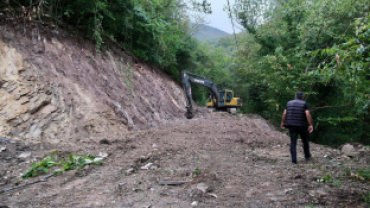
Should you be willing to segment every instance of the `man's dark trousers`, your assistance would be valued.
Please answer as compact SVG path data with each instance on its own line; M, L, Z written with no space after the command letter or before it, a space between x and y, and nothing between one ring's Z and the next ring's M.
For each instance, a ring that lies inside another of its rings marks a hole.
M307 129L309 127L302 127L298 126L300 127L290 127L289 129L291 140L290 152L291 152L292 163L297 163L297 156L296 149L298 134L301 136L301 140L302 140L305 157L307 159L309 159L311 156L309 149L309 143L308 139L309 135Z

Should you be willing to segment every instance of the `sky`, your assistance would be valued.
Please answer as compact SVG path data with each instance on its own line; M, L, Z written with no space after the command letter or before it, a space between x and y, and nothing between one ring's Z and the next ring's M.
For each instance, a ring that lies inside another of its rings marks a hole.
M205 17L206 23L206 24L224 31L230 34L234 33L233 32L231 21L228 17L228 13L225 11L223 11L224 6L228 5L227 4L227 0L208 0L209 3L211 3L212 9L212 14ZM237 33L241 31L241 27L239 26L240 27L235 27L235 30ZM230 6L234 5L235 0L229 0L230 2Z

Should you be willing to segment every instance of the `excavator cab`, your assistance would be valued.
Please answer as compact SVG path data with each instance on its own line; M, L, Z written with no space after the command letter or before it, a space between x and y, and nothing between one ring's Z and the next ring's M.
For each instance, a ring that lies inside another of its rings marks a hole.
M207 107L216 107L220 109L224 109L237 108L242 106L242 100L239 98L238 97L234 97L234 92L231 90L227 90L227 89L225 90L220 90L218 91L219 99L218 104L215 103L217 102L216 100L212 95L207 103Z

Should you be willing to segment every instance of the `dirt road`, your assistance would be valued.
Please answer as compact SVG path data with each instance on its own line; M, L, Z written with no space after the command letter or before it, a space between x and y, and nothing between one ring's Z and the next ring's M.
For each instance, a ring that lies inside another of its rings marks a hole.
M74 138L64 143L52 144L42 142L27 144L21 141L1 142L7 148L0 153L0 177L0 189L12 188L15 183L20 181L20 185L37 179L24 180L19 176L31 167L30 161L39 161L56 150L60 156L66 156L71 153L99 155L99 153L109 153L102 165L90 165L81 170L68 171L63 175L55 176L42 183L35 184L19 189L0 194L0 201L4 207L144 207L160 208L169 207L314 207L366 207L361 195L369 191L368 184L348 176L348 171L363 167L363 161L345 158L339 151L311 143L311 149L314 157L313 161L306 162L303 158L302 147L298 146L298 165L291 165L288 151L289 139L285 134L275 131L262 119L244 116L233 116L223 113L213 113L207 117L184 121L180 123L143 131L130 132L118 137L106 136L102 137ZM20 153L31 152L29 157L19 158Z

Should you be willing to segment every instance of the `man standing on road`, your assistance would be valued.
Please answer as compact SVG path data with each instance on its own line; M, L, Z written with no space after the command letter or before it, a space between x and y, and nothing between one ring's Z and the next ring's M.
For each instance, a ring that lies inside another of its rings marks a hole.
M308 109L307 104L303 99L304 95L303 92L297 92L295 98L295 99L288 102L286 108L283 113L282 117L281 126L283 129L288 128L290 133L291 141L290 150L292 162L293 164L297 164L297 159L296 146L297 142L298 134L300 135L302 140L304 152L306 160L310 160L311 156L309 149L309 135L313 130L313 124L311 115Z

